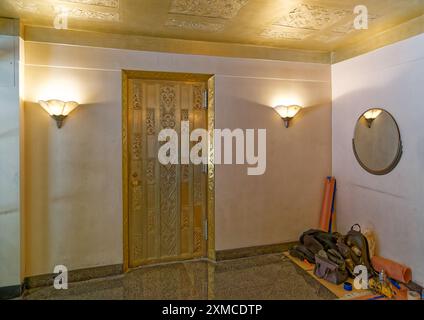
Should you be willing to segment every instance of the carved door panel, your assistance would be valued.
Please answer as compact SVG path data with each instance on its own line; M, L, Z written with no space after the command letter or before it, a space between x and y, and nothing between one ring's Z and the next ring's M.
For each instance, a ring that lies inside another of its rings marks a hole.
M207 112L203 105L206 86L203 82L191 82L156 80L130 79L128 83L128 132L129 146L128 167L129 171L128 210L128 250L129 268L146 264L203 257L206 255L206 235L207 207L206 203L207 177L202 165L184 164L162 165L158 160L158 151L163 142L158 142L158 135L161 129L174 129L178 134L181 149L181 121L189 121L191 131L198 128L207 128ZM178 158L181 159L181 151Z

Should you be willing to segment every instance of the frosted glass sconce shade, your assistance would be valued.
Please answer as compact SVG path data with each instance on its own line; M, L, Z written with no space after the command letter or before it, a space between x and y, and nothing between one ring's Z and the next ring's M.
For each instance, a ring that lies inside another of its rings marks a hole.
M80 105L76 102L72 101L66 102L59 100L50 100L46 101L41 100L39 103L48 114L56 121L58 129L59 128L61 128L65 119L73 110L79 106Z
M381 114L383 110L381 109L371 109L366 112L365 111L364 115L363 115L366 120L368 124L368 127L371 128L373 121Z
M293 105L289 106L280 105L275 107L275 111L280 115L284 122L286 128L288 128L291 120L294 118L301 109L301 107L297 105Z

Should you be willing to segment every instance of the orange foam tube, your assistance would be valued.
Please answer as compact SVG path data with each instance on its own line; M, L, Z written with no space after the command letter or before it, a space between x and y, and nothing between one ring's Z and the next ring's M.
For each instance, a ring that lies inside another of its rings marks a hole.
M335 179L333 178L330 179L326 178L325 181L325 190L320 220L320 229L327 232L331 230L328 230L332 212L331 213L332 207L332 201L334 196L335 186Z
M409 283L412 279L412 272L409 267L382 257L374 256L372 259L372 264L374 268L377 272L381 272L383 269L386 275L395 280L405 283Z
M330 192L329 184L329 180L327 179L325 179L324 198L323 200L321 213L320 220L320 229L324 231L328 231L325 229L327 229L326 218L328 210L328 200Z

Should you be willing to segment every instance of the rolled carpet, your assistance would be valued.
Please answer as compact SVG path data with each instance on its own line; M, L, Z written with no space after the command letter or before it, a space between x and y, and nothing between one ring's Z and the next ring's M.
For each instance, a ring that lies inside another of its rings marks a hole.
M371 260L374 268L377 272L381 272L383 269L386 275L395 280L405 283L409 283L412 279L412 272L409 267L385 258L374 256Z

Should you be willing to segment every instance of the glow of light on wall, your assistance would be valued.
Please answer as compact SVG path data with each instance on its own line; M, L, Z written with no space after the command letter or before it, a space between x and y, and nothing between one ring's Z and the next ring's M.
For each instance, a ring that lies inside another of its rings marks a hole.
M67 79L52 79L49 81L40 83L39 87L37 91L37 101L46 101L54 99L65 101L76 101L84 103L85 98L82 94L83 90L79 87L78 82Z
M278 97L273 98L271 104L270 102L270 106L274 108L281 105L289 106L294 105L303 105L303 101L298 97L294 96L284 96L286 97L280 96L276 96Z

